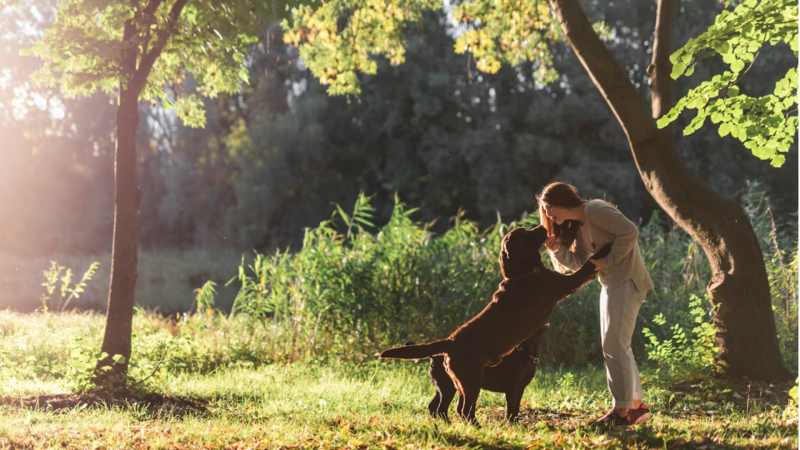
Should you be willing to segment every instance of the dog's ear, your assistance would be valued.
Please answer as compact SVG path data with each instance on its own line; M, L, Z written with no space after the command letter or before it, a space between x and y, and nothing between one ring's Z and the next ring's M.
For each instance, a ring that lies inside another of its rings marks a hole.
M527 256L528 250L526 235L526 230L523 228L516 228L505 235L502 242L502 252L505 257L509 259L524 258Z

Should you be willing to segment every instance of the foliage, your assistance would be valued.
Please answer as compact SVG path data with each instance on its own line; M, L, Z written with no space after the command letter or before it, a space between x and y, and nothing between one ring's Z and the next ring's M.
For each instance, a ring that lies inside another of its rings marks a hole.
M216 283L210 280L205 282L201 288L195 289L196 295L195 300L198 314L211 313L215 305L216 287Z
M424 11L441 7L441 3L423 0L384 2L358 2L347 0L323 1L317 6L305 5L292 10L291 18L283 21L286 42L298 47L305 63L322 84L330 85L327 92L332 95L361 94L361 87L357 73L376 74L377 64L371 55L385 54L393 66L405 62L406 41L405 30L409 22L420 22ZM514 67L526 62L535 62L534 80L539 86L556 80L559 76L553 68L553 59L550 46L562 38L561 28L554 20L546 2L480 1L458 3L452 13L453 20L467 24L465 29L456 40L454 51L459 54L470 53L475 60L477 69L487 73L497 73L503 61Z
M696 325L692 330L692 337L688 336L679 323L671 326L672 336L670 340L660 340L648 327L642 330L649 343L645 345L648 352L648 359L655 361L659 367L671 372L671 376L675 378L684 378L700 374L710 375L714 370L717 349L715 345L716 331L711 321L710 315L704 306L710 303L708 299L693 295L689 303L691 309L689 313L693 318ZM659 314L652 320L655 325L664 326L667 322L663 314Z
M673 53L670 59L673 65L672 78L676 79L682 75L690 76L698 63L718 53L730 69L703 82L678 101L671 111L658 120L658 125L663 128L676 119L684 109L697 109L697 115L683 131L687 136L701 127L709 116L713 124L719 124L719 135L723 137L729 134L738 139L760 159L769 160L774 167L781 167L785 161L784 153L788 152L794 142L798 127L797 110L798 94L797 90L798 74L796 66L788 70L784 77L776 82L773 94L753 98L736 86L751 68L765 45L788 44L796 57L798 56L798 4L792 0L747 0L731 11L722 11L709 29L696 38L690 39L685 46Z
M783 416L785 418L797 418L800 411L798 411L798 382L800 382L800 378L795 380L795 385L790 390L789 395L789 399L787 407L784 411Z
M753 226L762 249L770 285L779 343L785 360L791 370L797 370L798 352L798 304L788 299L796 298L800 295L798 273L800 266L798 259L798 243L795 237L785 231L778 228L773 216L771 200L764 195L758 182L747 182L747 189L743 192L741 202Z
M67 0L59 3L58 13L52 27L44 31L41 40L25 51L44 59L44 64L32 77L39 86L58 87L67 98L91 95L99 89L110 95L115 94L120 87L137 93L140 99L154 103L159 99L166 109L176 108L179 117L189 126L204 126L205 116L201 101L194 95L180 95L180 90L173 87L171 97L166 86L180 86L185 80L187 73L192 73L199 84L198 92L212 99L221 93L233 93L240 90L240 84L249 80L245 51L257 40L263 18L276 16L275 2L247 1L233 3L213 0L189 3L179 0L173 3L160 0L138 1L104 1ZM125 58L132 51L137 57L132 68Z
M364 359L378 348L422 336L440 336L448 334L457 324L478 311L491 295L493 287L499 280L496 268L496 250L505 225L500 224L481 232L472 224L457 216L451 229L442 236L434 239L430 232L409 219L414 210L408 210L398 199L389 222L376 235L368 232L370 212L369 199L361 194L350 216L337 206L349 230L344 234L337 233L334 223L335 217L306 232L303 248L297 253L277 252L271 256L257 255L249 270L241 265L238 278L242 285L235 307L261 322L291 322L294 336L291 341L309 345L314 353L329 351L354 354Z
M405 27L407 22L420 20L422 12L440 6L439 2L428 0L357 1L353 0L338 0L316 4L304 4L292 9L292 20L284 19L282 26L286 32L284 39L288 43L298 47L306 66L323 85L329 85L328 90L329 95L356 94L361 92L357 72L376 74L377 65L370 55L386 54L393 66L405 61Z
M71 268L59 265L56 261L51 261L51 267L43 272L46 281L41 284L46 290L40 297L44 311L50 310L57 311L64 311L73 298L79 298L87 284L93 277L101 264L97 261L91 263L79 282L71 286L73 273ZM53 295L59 282L61 283L58 297L54 299Z
M454 20L468 24L468 29L456 39L455 52L460 54L471 53L475 59L477 70L488 73L496 73L504 62L513 67L528 62L535 62L533 78L537 84L543 85L555 81L559 75L553 68L553 59L550 47L563 38L563 33L559 24L554 20L548 4L544 1L520 2L509 0L460 2L453 13Z

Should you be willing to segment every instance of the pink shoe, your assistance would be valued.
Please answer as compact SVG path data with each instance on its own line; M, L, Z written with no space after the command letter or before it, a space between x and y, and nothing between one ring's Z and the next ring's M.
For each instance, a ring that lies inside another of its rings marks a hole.
M592 423L599 424L607 424L615 426L628 426L629 424L626 417L622 417L618 415L613 407L604 415Z
M630 425L640 424L644 423L652 417L652 413L648 407L643 403L636 409L629 409L627 415L624 419L626 419Z

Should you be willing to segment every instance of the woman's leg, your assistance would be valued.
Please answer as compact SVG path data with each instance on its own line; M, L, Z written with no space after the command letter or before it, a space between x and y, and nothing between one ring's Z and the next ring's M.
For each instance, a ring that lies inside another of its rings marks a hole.
M614 401L614 407L620 415L625 416L628 408L638 408L643 397L643 391L639 374L631 349L631 339L639 309L647 292L636 292L633 282L629 281L621 286L603 288L600 301L601 333L603 351L606 364L608 385Z

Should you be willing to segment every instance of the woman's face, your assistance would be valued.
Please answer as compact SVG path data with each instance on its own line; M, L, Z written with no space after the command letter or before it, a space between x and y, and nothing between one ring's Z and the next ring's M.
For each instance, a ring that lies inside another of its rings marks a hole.
M568 212L568 208L554 206L543 203L544 210L547 217L552 221L558 225L562 225L565 219Z

